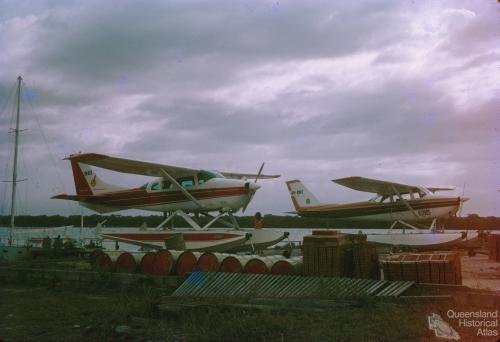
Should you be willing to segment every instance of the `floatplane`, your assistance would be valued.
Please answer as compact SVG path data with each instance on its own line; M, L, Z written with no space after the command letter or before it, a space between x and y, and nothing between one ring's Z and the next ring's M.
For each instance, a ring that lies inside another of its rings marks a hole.
M340 204L328 204L322 203L304 186L300 180L292 180L286 182L296 214L306 217L317 217L326 218L337 226L342 226L354 224L358 227L371 227L382 226L389 227L387 233L372 233L368 230L364 230L369 241L384 244L407 246L419 249L434 248L443 248L461 243L466 236L461 232L454 231L444 234L434 234L440 231L437 228L438 220L455 216L460 211L463 203L469 199L464 197L439 196L434 193L454 190L454 188L444 187L427 187L396 183L356 176L331 180L336 183L354 190L376 194L371 200ZM402 226L403 230L396 232L395 227ZM424 229L423 225L431 224ZM406 228L411 228L407 233Z
M60 194L51 198L75 201L87 208L100 213L106 213L129 209L140 209L165 213L165 219L157 228L162 229L176 216L182 217L193 230L181 232L186 249L198 251L222 251L248 249L262 249L282 241L289 234L265 229L253 230L242 230L233 215L240 210L245 211L260 186L256 183L260 179L272 179L280 176L262 174L264 162L261 166L257 174L225 172L189 168L134 160L94 153L77 153L65 158L71 162L76 191L76 195ZM179 234L179 230L163 230L161 231L99 234L104 238L127 243L151 249L163 249L168 240ZM107 183L100 179L92 166L118 172L152 177L156 178L140 186L132 188L125 188ZM188 214L201 215L211 218L207 224L201 226ZM233 230L219 231L207 230L217 221Z

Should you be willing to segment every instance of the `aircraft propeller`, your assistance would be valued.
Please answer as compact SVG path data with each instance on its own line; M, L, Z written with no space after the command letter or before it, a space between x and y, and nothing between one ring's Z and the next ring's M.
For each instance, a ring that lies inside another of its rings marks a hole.
M256 192L258 188L259 187L254 185L254 187L252 190L250 182L246 182L245 185L249 190L248 196L248 200L242 210L242 213L244 213ZM266 162L262 162L254 182L254 184L256 184L262 173L265 163Z
M258 183L257 182L262 173L265 163L266 162L262 162L261 166L260 167L257 175L255 179L254 183Z

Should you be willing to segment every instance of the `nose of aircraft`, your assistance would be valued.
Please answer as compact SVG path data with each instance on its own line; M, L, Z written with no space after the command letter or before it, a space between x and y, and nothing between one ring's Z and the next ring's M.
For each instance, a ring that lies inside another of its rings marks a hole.
M247 198L246 203L243 207L243 213L244 213L247 207L255 194L255 193L260 187L261 186L253 182L246 182L245 185L246 188L250 190L246 196Z
M245 187L249 189L252 192L254 192L260 188L260 185L257 184L253 182L246 182L245 185Z
M250 182L249 185L249 189L253 191L255 191L259 189L260 188L260 184L259 186L258 184L254 182Z

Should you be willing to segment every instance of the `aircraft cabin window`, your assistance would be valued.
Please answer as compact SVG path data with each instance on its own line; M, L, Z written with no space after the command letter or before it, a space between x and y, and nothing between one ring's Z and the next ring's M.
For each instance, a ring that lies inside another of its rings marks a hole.
M153 184L152 182L151 189L152 191L156 191L160 190L160 183L158 182L154 182Z
M169 181L162 181L162 190L164 190L171 189L172 187L172 183Z
M187 187L195 185L194 184L194 177L186 177L182 178L176 179L179 184L183 187Z
M211 179L216 178L224 178L220 173L213 171L209 171L201 170L197 175L199 185L200 184L202 184Z

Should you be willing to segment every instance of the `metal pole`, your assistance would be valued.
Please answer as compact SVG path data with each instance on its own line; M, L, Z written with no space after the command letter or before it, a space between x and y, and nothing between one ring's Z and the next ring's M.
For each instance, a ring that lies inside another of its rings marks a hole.
M16 123L16 127L14 131L15 135L14 156L13 168L12 183L11 206L11 215L9 237L9 246L13 245L12 244L13 236L13 230L15 227L15 204L16 196L17 174L17 166L18 150L19 132L20 110L20 105L21 87L22 77L18 75L17 81L18 79L17 96L17 108Z
M82 248L84 245L84 240L82 236L83 227L84 221L83 212L83 208L81 208L80 226L79 243Z

